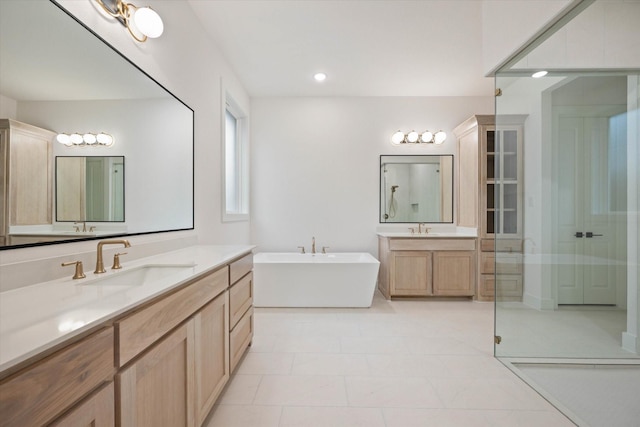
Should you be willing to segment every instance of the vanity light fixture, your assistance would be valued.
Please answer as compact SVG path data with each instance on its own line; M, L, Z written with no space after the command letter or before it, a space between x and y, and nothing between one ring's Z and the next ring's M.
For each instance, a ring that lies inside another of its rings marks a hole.
M150 7L139 7L121 0L95 0L106 13L117 20L126 27L132 37L139 42L144 42L149 38L156 38L162 35L164 27L161 17Z
M416 131L412 131L406 134L399 130L393 134L391 138L392 145L399 145L409 143L409 144L432 143L439 145L443 143L446 139L446 133L441 130L435 133L435 134L429 131L426 131L420 134Z
M68 147L86 146L107 147L113 145L114 141L113 137L111 135L104 133L95 134L91 133L86 133L82 135L78 133L69 134L61 133L56 136L56 141Z

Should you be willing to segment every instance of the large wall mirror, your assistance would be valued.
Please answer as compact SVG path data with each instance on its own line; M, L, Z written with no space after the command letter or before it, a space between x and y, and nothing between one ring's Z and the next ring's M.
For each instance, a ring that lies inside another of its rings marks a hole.
M56 185L56 171L50 170L51 190L50 222L32 227L12 217L0 208L0 224L5 224L0 241L3 249L36 243L63 242L78 238L99 238L108 235L128 235L193 229L194 176L193 161L194 131L194 111L51 0L18 1L0 0L0 117L59 133L107 133L113 136L115 142L110 146L91 145L71 147L52 141L51 158L58 158L58 168L75 168L78 174L87 172L86 163L91 159L96 172L101 166L116 170L122 166L126 157L126 180L122 179L122 189L113 188L109 196L123 199L110 199L102 207L95 205L91 214L87 214L87 205L80 206L82 184L67 177L67 185ZM74 227L69 221L88 221L95 230L94 234L73 235ZM122 176L108 178L116 186ZM68 204L71 199L77 202L75 208ZM97 158L110 159L100 164ZM85 166L84 172L79 169L82 162ZM9 177L10 181L23 178Z
M453 223L453 155L381 155L380 160L380 223Z

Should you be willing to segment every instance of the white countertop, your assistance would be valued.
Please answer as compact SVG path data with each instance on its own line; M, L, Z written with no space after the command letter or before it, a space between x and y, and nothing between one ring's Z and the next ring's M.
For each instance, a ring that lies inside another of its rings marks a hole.
M123 261L123 270L110 270L101 275L93 275L89 266L85 266L86 279L73 280L71 276L0 293L0 372L7 369L81 333L109 320L186 282L194 277L219 267L240 256L253 250L255 246L245 245L223 246L194 246L129 262ZM182 268L170 269L166 275L134 284L129 277L133 271L149 265L174 265ZM108 278L109 284L99 284Z
M377 232L377 235L382 237L403 238L473 238L477 237L476 231L468 231L452 231L438 232L420 233L416 232L412 234L411 232Z

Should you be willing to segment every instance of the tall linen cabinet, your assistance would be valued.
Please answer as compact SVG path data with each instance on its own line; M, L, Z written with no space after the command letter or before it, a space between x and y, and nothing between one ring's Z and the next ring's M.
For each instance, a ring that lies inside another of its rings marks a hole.
M501 300L521 300L523 285L522 256L523 222L523 125L526 115L500 115L498 125L494 115L474 115L453 129L457 140L458 173L457 210L457 225L464 227L477 228L479 241L476 295L477 300L489 301L497 297Z
M9 226L46 225L52 223L52 183L53 179L52 142L56 134L51 131L9 119L0 119L0 245L11 244L9 234Z

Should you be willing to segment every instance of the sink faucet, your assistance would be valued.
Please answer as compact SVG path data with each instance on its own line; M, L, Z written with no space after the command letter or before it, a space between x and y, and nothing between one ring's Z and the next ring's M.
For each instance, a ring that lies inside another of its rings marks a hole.
M98 242L97 247L97 255L96 266L94 274L99 274L107 272L104 267L103 260L103 252L102 250L104 245L117 244L122 244L126 248L131 246L128 240L124 239L120 239L116 240L106 240Z
M315 242L315 237L312 237L312 243L311 250L312 254L315 254L316 253Z
M78 222L74 222L74 224L76 232L81 232L79 231L85 232L87 231L86 226L86 221L76 221ZM79 224L82 224L82 230L80 230Z
M425 226L428 224L424 223L419 223L418 226L418 233L421 234L422 232L422 226L424 226L424 233L427 235L431 228Z

